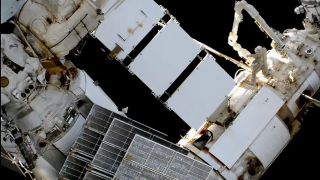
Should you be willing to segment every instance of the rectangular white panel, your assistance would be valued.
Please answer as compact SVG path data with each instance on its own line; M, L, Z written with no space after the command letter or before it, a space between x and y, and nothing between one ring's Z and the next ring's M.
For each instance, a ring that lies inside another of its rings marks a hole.
M290 135L288 130L286 126L279 118L275 116L267 126L252 144L251 143L250 149L257 157L261 162L263 164L264 168L267 168L277 156L289 141L290 139Z
M230 169L240 157L256 138L271 120L284 103L284 101L271 90L267 87L262 87L259 91L249 103L241 112L234 121L215 143L209 151L214 155L221 161Z
M195 129L198 129L204 122L219 106L225 99L234 86L235 84L232 78L219 66L215 60L211 55L207 55L194 71L188 76L186 80L182 83L177 91L175 91L168 101L168 106L178 115L190 126Z
M123 50L117 56L118 59L123 60L146 35L152 28L164 15L164 10L157 4L152 0L127 0L123 1L119 1L115 2L111 1L107 4L103 11L106 14L104 19L98 28L95 35L105 46L111 50L115 48L117 43Z
M199 157L211 166L212 166L213 169L218 170L223 167L221 165L221 164L214 159L208 154L207 154L202 151L200 151L198 155Z
M179 26L175 20L171 19L164 28L159 31L159 32L143 51L141 52L129 66L130 70L140 78L156 95L161 96L164 92L170 85L183 71L188 65L197 55L200 51L200 46Z

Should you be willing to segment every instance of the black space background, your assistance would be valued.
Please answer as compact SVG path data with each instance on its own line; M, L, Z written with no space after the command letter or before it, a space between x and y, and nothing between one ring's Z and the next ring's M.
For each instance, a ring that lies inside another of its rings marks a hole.
M106 56L94 50L100 49L99 45L95 46L98 42L92 42L92 44L87 46L88 50L84 51L79 64L75 63L81 68L86 70L91 77L99 82L99 84L118 106L123 107L129 106L128 116L141 122L158 129L168 134L174 140L185 131L186 125L180 122L176 115L166 111L167 110L159 105L141 83L127 73L124 68L116 62L97 61ZM239 59L237 55L227 43L227 38L232 26L234 13L234 0L223 0L219 1L211 0L194 1L182 0L154 0L159 4L168 9L170 13L176 17L180 24L189 35L198 40L236 59ZM317 172L319 155L318 147L319 143L319 118L310 117L304 123L303 128L273 164L265 174L262 179L319 179ZM253 4L270 26L282 32L286 29L294 27L301 30L303 16L296 16L293 11L295 7L299 5L298 0L248 0L249 3ZM269 48L271 40L267 38L265 34L261 32L249 16L244 12L244 22L241 23L239 31L239 42L247 49L252 52L257 45L262 45ZM219 63L233 76L236 66L216 57ZM2 173L4 179L24 179L14 175L7 170L1 167ZM314 114L320 115L319 111Z

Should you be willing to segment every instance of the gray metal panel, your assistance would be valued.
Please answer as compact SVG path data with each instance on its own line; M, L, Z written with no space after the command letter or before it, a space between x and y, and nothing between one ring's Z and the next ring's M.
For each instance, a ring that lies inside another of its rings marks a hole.
M164 92L170 85L183 71L197 55L201 51L200 47L178 24L175 20L172 19L168 21L167 25L160 30L159 32L152 40L135 59L129 66L130 70L140 78L156 95L161 96Z
M147 176L150 179L183 179L183 180L187 179L194 180L201 179L203 180L207 178L212 169L211 167L205 164L173 150L144 137L136 135L133 140L122 162L115 175L115 179L124 179L125 177L131 179L140 179Z
M232 78L219 66L215 60L211 55L207 55L194 71L187 78L181 85L178 90L174 92L167 102L169 107L178 115L190 126L195 129L198 129L204 122L219 106L223 102L234 86L235 84Z
M54 146L60 150L63 154L67 155L67 154L74 142L74 139L78 139L77 138L80 134L80 133L79 129L83 129L82 128L86 121L82 115L78 115L77 119L76 117L76 121L73 125L64 135L64 136L54 143Z

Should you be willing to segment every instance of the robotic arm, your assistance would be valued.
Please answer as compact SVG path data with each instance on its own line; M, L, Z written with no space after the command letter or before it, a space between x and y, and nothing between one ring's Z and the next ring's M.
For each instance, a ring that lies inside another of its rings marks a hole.
M243 18L242 11L243 10L247 11L250 16L255 20L261 30L263 31L274 41L276 49L283 54L284 54L288 55L295 65L299 66L300 64L285 45L284 43L279 37L273 29L268 26L264 19L260 16L258 11L251 5L249 4L244 0L240 1L235 4L235 16L233 24L232 30L229 35L228 42L229 45L233 47L233 49L237 51L240 57L246 59L248 64L252 64L252 63L255 59L247 49L241 47L241 46L237 41L238 37L237 33L238 33L239 24L241 23Z

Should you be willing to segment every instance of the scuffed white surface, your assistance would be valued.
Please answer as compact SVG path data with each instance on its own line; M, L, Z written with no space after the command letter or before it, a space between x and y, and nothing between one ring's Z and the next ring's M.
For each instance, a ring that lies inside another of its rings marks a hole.
M215 143L210 150L210 152L226 165L230 169L235 163L248 148L261 132L267 125L275 115L285 102L271 90L267 87L262 87L240 114L236 118L231 126L227 128L227 129Z
M117 56L118 59L123 60L134 48L147 34L160 19L164 14L164 10L157 4L151 0L132 0L118 1L112 0L107 3L103 10L104 13L106 14L104 19L97 29L95 36L107 47L111 50L115 48L117 43L123 50Z
M283 122L277 117L275 116L267 126L252 144L251 143L250 149L258 158L261 162L263 164L264 168L267 168L290 140L290 134L287 128Z

